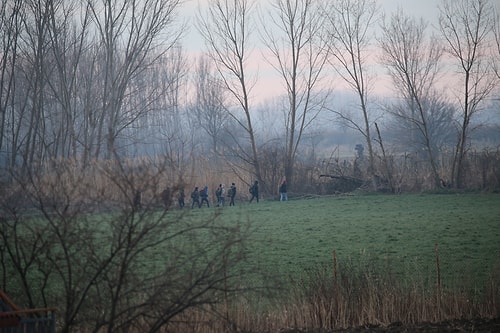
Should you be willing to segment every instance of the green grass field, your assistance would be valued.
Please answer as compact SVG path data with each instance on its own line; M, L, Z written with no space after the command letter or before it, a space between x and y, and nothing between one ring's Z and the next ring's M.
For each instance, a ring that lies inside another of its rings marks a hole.
M70 255L70 268L57 244L40 254L40 263L48 263L43 272L34 264L27 273L34 290L42 284L55 295L50 304L61 305L66 293L63 283L70 274L81 278L83 287L87 284L88 273L101 266L96 263L106 263L111 249L119 243L120 248L106 272L90 290L88 297L99 299L94 293L101 287L109 294L107 287L124 263L127 273L123 287L129 297L141 299L150 291L155 291L157 280L172 290L172 295L190 293L191 281L198 281L203 289L208 281L230 294L216 294L210 301L221 301L216 311L225 311L242 331L271 332L299 325L312 328L355 327L369 323L414 322L436 322L446 319L496 316L500 270L500 194L464 194L365 195L321 197L284 202L263 200L259 203L238 202L236 207L190 209L163 211L157 207L131 212L126 210L102 214L79 215L52 225L38 216L19 221L16 227L21 244L30 244L29 235L53 235L52 227L65 232L63 239ZM187 311L177 323L215 323L212 332L221 332L226 324L212 318L208 312ZM249 253L241 262L239 235L230 225L241 231ZM49 275L50 280L44 280L45 275L53 266L61 270ZM17 290L22 300L22 286L12 285L9 290ZM14 275L15 266L5 265ZM437 276L438 266L441 276L439 288ZM202 325L198 332L210 332ZM332 280L335 271L340 278ZM334 251L336 255L336 267L333 258Z
M392 272L405 279L430 279L434 283L437 269L435 244L438 244L441 275L444 286L463 282L480 287L500 260L500 194L423 194L419 195L369 195L292 200L287 202L263 201L257 203L238 202L236 207L224 207L221 217L225 222L248 221L253 228L249 264L281 278L297 277L307 269L327 265L332 268L334 250L339 264L348 263L365 267L369 265L377 267L380 272ZM192 210L189 215L196 218L210 211L206 208Z

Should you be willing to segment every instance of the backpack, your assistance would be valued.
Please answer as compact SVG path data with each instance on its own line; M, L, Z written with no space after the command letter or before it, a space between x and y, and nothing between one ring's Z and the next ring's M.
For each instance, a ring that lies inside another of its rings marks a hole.
M254 186L251 186L249 189L249 193L253 195L254 193Z
M209 187L205 186L203 188L203 194L204 198L208 198L209 194L208 188Z
M216 196L220 197L222 193L222 189L219 187L216 191Z

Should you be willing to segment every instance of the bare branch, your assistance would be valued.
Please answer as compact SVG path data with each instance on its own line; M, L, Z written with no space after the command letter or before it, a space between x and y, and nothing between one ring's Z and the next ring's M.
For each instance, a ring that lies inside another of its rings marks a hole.
M327 29L324 39L328 42L331 58L330 63L336 71L355 93L359 99L359 110L363 119L363 124L354 126L365 138L369 154L369 173L372 179L373 188L376 188L374 158L371 129L372 121L368 106L368 95L373 83L368 74L369 67L366 60L370 51L369 47L373 36L370 29L375 22L375 16L378 10L375 1L371 0L337 0L326 3L323 9L323 15L326 19ZM350 121L351 125L355 121Z
M456 146L451 178L455 187L462 187L462 182L464 158L469 139L471 120L478 111L480 105L495 87L497 78L491 73L490 62L487 58L489 49L491 45L491 38L494 31L494 8L489 0L460 0L452 1L444 0L439 8L440 18L439 22L441 33L447 44L447 51L456 62L460 82L462 86L459 101L462 110L458 140Z
M323 72L327 59L327 47L325 42L319 38L322 34L323 22L319 10L318 2L313 0L302 0L298 1L284 0L275 0L273 4L273 12L267 17L261 16L262 27L261 39L273 57L266 59L283 79L287 94L288 100L285 123L286 143L285 156L285 177L289 179L289 185L293 174L296 154L305 130L309 127L322 109L325 98L315 93L323 78ZM267 22L273 22L272 26Z
M245 122L240 122L239 117L231 112L232 118L238 121L248 136L252 153L252 163L256 178L261 182L260 170L255 137L250 110L249 99L252 86L248 83L247 54L249 43L249 34L251 30L251 18L253 2L249 0L209 0L207 12L198 12L197 29L204 38L209 50L208 54L213 60L225 86L239 105L239 110L243 111Z

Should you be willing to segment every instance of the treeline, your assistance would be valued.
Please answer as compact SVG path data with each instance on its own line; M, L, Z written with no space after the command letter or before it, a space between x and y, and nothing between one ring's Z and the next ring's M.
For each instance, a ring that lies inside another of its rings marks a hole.
M273 193L281 178L286 177L294 192L314 192L318 174L350 172L352 177L360 177L373 191L387 183L391 191L429 189L443 187L462 188L498 187L495 148L474 147L471 137L485 124L480 115L487 108L493 108L499 77L500 41L498 9L493 2L484 0L442 1L437 7L439 27L433 32L427 23L400 10L384 16L374 1L292 1L278 0L267 10L261 10L251 1L213 0L200 9L193 25L206 41L206 57L191 60L182 47L186 27L179 16L181 2L177 0L135 1L76 1L54 0L32 1L8 0L0 6L0 159L3 181L10 182L12 173L29 174L55 160L77 161L83 169L98 161L162 156L169 159L177 178L192 184L200 172L200 159L216 168L224 168L244 185L258 179L266 192ZM282 95L265 105L256 105L251 88L260 81L253 73L249 53L255 46L256 36L262 40L268 63L275 68L285 87ZM351 147L352 156L335 156L336 141L325 151L314 150L323 134L336 125L358 135L364 150L363 154ZM393 84L394 96L390 102L376 102L371 92L375 84L373 60L383 66ZM350 87L354 97L350 104L339 105L332 96L331 81ZM332 158L356 165L348 171L329 169ZM420 187L407 180L406 174L418 174ZM442 75L451 80L444 90L438 88ZM476 165L481 158L488 158L487 167ZM487 124L495 131L499 125Z

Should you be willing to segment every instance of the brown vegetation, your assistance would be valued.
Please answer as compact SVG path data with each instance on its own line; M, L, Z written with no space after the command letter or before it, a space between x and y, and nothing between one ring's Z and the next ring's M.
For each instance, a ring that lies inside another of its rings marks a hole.
M439 290L437 286L425 286L422 281L406 285L387 276L378 276L373 272L354 271L347 267L337 270L337 279L327 270L316 271L296 282L292 294L272 303L253 304L241 299L232 304L227 317L215 317L205 312L185 313L172 323L169 332L185 332L189 326L189 332L286 332L291 333L338 332L444 332L463 329L472 331L493 332L499 327L500 321L500 271L494 272L483 293L479 293L465 289Z
M175 227L174 221L163 220L165 216L158 216L152 222L153 212L162 208L161 193L168 185L174 191L184 185L187 189L196 182L216 182L213 177L229 177L229 173L207 173L184 183L178 180L186 177L172 171L168 161L139 159L120 162L104 161L83 168L77 161L54 161L37 172L23 175L12 173L10 183L4 185L0 203L2 224L1 235L4 242L1 246L2 288L9 292L15 287L6 269L15 259L19 280L25 285L25 292L13 295L21 298L26 307L53 306L55 300L59 309L58 318L64 318L66 330L83 329L89 325L107 326L105 318L89 317L82 322L80 311L92 316L101 308L94 308L84 300L91 300L104 304L104 299L92 291L95 284L103 288L114 279L113 270L119 268L120 260L126 269L124 284L129 294L136 297L145 291L138 290L128 281L140 281L141 277L133 270L136 263L128 262L127 251L141 252L154 244L159 233L154 231ZM457 319L500 318L500 271L493 271L489 283L478 291L465 285L457 288L443 288L439 280L429 284L425 276L423 281L404 282L384 273L384 267L355 270L351 267L334 264L332 269L314 271L293 281L291 293L279 292L279 297L266 298L260 295L242 293L234 275L227 275L229 265L223 255L213 259L209 272L214 273L214 290L199 305L195 297L178 312L165 320L160 318L155 330L170 332L281 332L285 329L309 331L314 330L334 331L351 327L364 327L395 330L401 327L414 327L424 322L438 323ZM468 181L482 189L498 187L500 153L485 152L468 155ZM91 243L99 239L99 224L92 220L92 213L119 212L110 226L135 242L123 244L119 238L115 239L117 252L108 258L103 257L98 243ZM131 320L121 317L114 331L119 332L121 325L132 325L140 331L147 331L147 317L152 309L165 301L156 298L164 291L171 290L168 281L161 285L162 279L171 275L176 264L174 260L168 270L153 278L161 287L144 300L143 309L149 309ZM304 172L297 176L297 190L304 187L304 194L318 194L328 192L330 188L312 175L321 171L303 163ZM92 267L96 268L94 277L81 275L82 280L68 282L67 309L63 294L55 297L49 293L49 282L65 278L65 266L73 274L88 274ZM422 190L425 179L425 169L408 168L397 171L406 176L399 178L402 184L412 185L411 181L420 181ZM355 163L330 163L333 173L363 177L363 172L356 174ZM39 296L36 285L30 281L30 275L39 268L45 279ZM32 227L28 233L22 229L33 216L40 216L44 222ZM15 256L15 248L34 258L36 267L22 256ZM134 206L134 196L137 190L141 191L141 210ZM88 224L76 232L77 220L84 215ZM71 250L61 257L55 244L62 244ZM237 238L235 243L229 237L227 250L244 239ZM122 295L116 294L115 305L121 306ZM436 251L436 271L440 268L439 257ZM72 308L79 302L86 305L81 308ZM89 294L80 294L81 289Z

